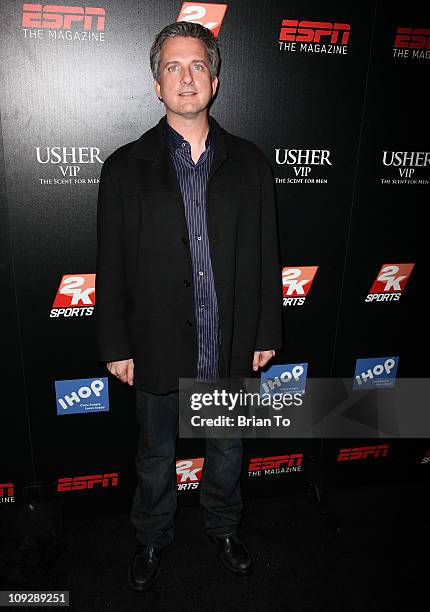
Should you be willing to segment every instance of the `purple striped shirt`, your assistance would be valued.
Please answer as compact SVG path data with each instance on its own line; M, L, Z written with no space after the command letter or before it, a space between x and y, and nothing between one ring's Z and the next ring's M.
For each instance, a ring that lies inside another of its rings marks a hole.
M191 155L191 146L179 133L170 126L165 116L164 131L167 145L173 162L183 198L191 256L193 273L194 302L198 344L197 375L197 380L218 380L218 375L220 335L218 305L210 256L206 217L206 207L208 179L214 152L214 144L210 128L205 144L205 150L195 165Z

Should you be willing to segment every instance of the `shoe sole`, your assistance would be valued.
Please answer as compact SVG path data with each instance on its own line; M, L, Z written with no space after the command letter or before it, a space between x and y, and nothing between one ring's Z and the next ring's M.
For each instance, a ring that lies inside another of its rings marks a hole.
M240 576L247 576L251 574L253 569L250 565L249 569L244 570L240 570L228 564L222 555L220 553L219 557L223 563L226 568L233 573ZM211 542L217 546L218 546L218 544L214 537L207 533L205 534ZM247 551L249 555L249 551L247 550Z
M129 568L128 575L128 580L129 586L133 591L138 592L147 592L154 584L158 578L160 574L160 572L158 568L157 571L153 578L152 577L151 581L141 587L136 586L132 584L131 575L131 568Z
M220 558L226 568L230 571L235 574L243 577L248 576L252 573L252 566L248 569L244 570L242 570L235 568L227 563L223 556L219 555Z

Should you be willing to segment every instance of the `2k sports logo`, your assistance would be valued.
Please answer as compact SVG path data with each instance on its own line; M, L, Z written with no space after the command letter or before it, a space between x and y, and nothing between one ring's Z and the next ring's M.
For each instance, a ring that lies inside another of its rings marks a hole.
M422 464L429 464L430 466L430 449L428 449L424 457L422 458L421 463ZM1 484L0 486L1 488Z
M301 306L304 304L314 278L319 266L298 266L296 267L284 267L282 271L283 301L283 306Z
M178 460L176 463L177 485L177 490L184 490L197 489L200 481L204 462L204 458L192 458L194 459Z
M380 301L398 301L400 298L415 264L413 263L405 263L401 264L383 264L379 273L371 288L369 293L365 299L365 302Z
M180 10L177 21L183 21L202 24L201 25L212 31L214 37L217 37L228 5L226 4L198 3L192 2L184 2Z
M74 24L81 26L84 31L88 31L92 29L99 31L104 31L105 27L105 10L100 7L65 6L56 4L41 4L23 3L22 27L28 28L61 29L70 30Z
M50 315L51 318L63 317L86 316L90 316L94 313L95 299L95 274L83 274L79 275L64 275L62 279L53 304Z

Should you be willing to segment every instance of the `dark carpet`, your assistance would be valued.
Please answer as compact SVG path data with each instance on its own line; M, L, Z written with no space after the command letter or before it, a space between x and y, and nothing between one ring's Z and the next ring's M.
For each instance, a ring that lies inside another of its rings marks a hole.
M80 612L95 610L128 611L194 611L227 610L303 612L310 611L325 612L430 611L428 550L430 542L429 534L428 485L421 482L407 483L403 482L359 487L327 492L327 503L321 509L305 492L286 497L248 500L241 530L254 559L255 570L252 576L243 578L229 573L218 558L216 547L204 536L200 507L178 507L175 542L163 552L160 578L150 592L141 594L130 591L127 581L127 567L135 546L134 533L127 515L64 522L62 534L65 550L38 584L10 588L70 589L71 609Z

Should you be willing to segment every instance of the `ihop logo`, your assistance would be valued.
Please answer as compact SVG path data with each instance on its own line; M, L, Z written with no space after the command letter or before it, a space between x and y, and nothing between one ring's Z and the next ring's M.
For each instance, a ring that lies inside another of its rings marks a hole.
M265 372L261 372L260 389L260 394L269 394L271 395L281 393L305 393L307 370L308 363L299 363L297 364L273 365Z
M55 381L57 408L57 415L83 413L105 411L109 411L108 379L105 377L99 378Z
M393 387L395 383L399 357L380 357L361 359L357 359L353 386L353 390L378 388L383 387Z

